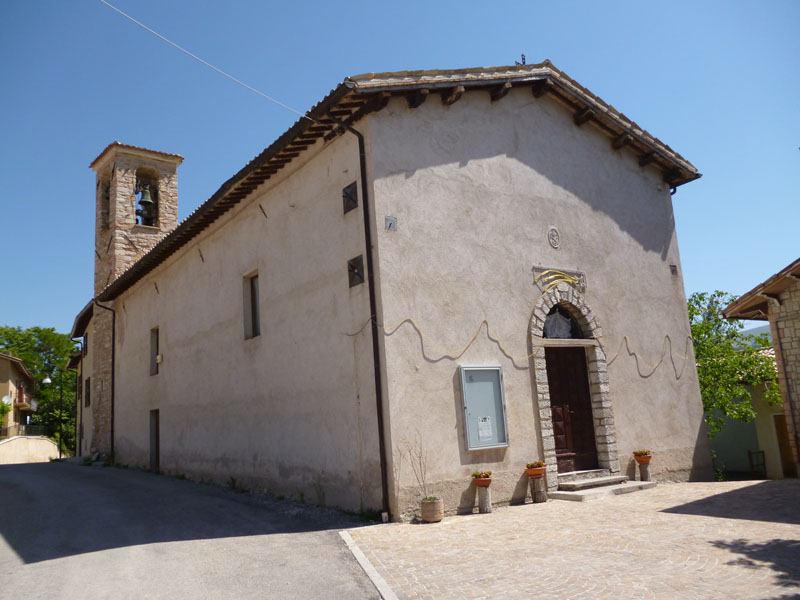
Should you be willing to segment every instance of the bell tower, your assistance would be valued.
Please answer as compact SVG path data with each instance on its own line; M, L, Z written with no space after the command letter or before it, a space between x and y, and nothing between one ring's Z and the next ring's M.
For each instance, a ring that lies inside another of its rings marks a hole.
M136 147L113 142L89 165L96 173L95 290L98 294L177 226L177 167L184 161L181 156Z
M177 168L184 159L179 155L160 152L113 142L89 165L96 173L95 275L94 282L94 297L100 294L104 289L150 250L178 225ZM112 418L111 414L113 317L111 310L95 309L88 342L92 351L91 386L93 433L91 452L106 456L111 452ZM116 311L116 301L103 304Z

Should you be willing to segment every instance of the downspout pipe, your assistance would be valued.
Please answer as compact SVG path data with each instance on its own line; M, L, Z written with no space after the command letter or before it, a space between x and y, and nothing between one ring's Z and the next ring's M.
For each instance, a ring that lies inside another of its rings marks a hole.
M328 116L335 121L343 129L355 135L358 141L361 189L363 204L363 219L366 250L367 276L370 310L376 405L379 445L379 453L381 472L382 500L382 511L385 515L383 519L388 519L389 509L389 498L383 402L382 383L382 372L379 343L379 332L377 320L377 305L374 275L373 244L372 240L365 143L363 134L330 114Z
M110 427L110 456L112 464L115 462L115 446L114 442L115 416L115 354L116 314L114 309L101 304L94 298L93 303L97 306L112 313L112 333L111 356L111 404Z

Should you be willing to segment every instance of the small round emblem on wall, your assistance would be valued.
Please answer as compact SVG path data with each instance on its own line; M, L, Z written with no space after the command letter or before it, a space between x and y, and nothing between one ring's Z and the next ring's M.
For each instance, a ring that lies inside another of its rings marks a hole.
M560 235L558 229L554 226L550 226L548 230L547 236L549 243L553 248L558 249L560 246Z

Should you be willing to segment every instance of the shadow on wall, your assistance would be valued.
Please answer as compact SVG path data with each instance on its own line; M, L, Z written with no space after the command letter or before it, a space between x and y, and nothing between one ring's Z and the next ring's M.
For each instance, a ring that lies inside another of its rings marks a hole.
M329 509L300 505L263 496L240 493L222 488L132 470L90 467L59 463L0 466L0 505L5 516L31 515L35 518L0 518L0 534L26 564L109 549L166 542L224 538L339 529L367 524L355 516Z
M800 498L800 480L792 479L765 481L746 487L726 492L663 510L664 513L684 514L736 519L783 523L800 525L800 511L798 511L798 498ZM800 566L800 562L795 554L795 560Z
M710 543L715 547L728 550L742 556L727 563L742 566L752 569L759 569L768 568L776 572L779 583L782 587L800 588L800 541L792 540L774 539L763 543L751 542L744 539L740 539L732 541L715 541Z
M658 253L665 261L675 226L670 196L666 192L643 210L631 211L631 190L627 188L626 178L619 177L623 159L631 171L639 169L634 156L625 149L615 151L610 148L610 141L589 123L579 128L573 123L570 112L550 99L527 99L516 104L511 110L499 112L490 102L488 95L475 94L462 99L459 105L472 100L471 111L482 109L477 103L485 100L487 107L481 118L471 120L468 136L461 133L464 121L471 116L457 110L441 119L431 118L414 120L414 131L407 132L414 140L424 136L428 144L418 144L417 152L392 153L389 164L379 166L388 174L403 173L408 179L417 171L456 162L462 167L475 160L504 156L528 166L554 184L585 202L595 211L605 213L623 230L639 243L644 250ZM507 195L487 188L487 196L492 198L492 210L502 210L502 201ZM510 114L515 121L513 131L503 136L508 126L497 122ZM426 115L424 104L417 112L417 116ZM503 101L507 107L516 99L509 97ZM643 186L638 202L646 201ZM406 123L402 123L399 130L410 129Z
M707 436L705 423L701 420L692 453L692 459L688 474L688 481L713 481L713 467L711 455L710 443ZM633 456L629 454L625 456L620 456L620 466L622 474L626 475L633 481L640 478L640 470ZM654 480L659 481L659 475L664 476L670 472L661 471L663 464L657 450L650 468ZM685 470L676 472L684 475L675 480L685 480Z
M703 419L701 418L698 430L692 460L692 466L689 478L690 481L713 481L713 466L710 441L707 434L707 428Z

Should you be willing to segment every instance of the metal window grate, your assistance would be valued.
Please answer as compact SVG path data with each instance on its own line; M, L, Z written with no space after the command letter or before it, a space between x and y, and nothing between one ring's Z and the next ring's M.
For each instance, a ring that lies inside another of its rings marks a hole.
M353 182L342 189L343 209L343 213L345 214L358 207L358 198L357 183Z
M349 285L351 287L364 283L365 279L364 275L363 254L349 260L347 264L348 269Z

